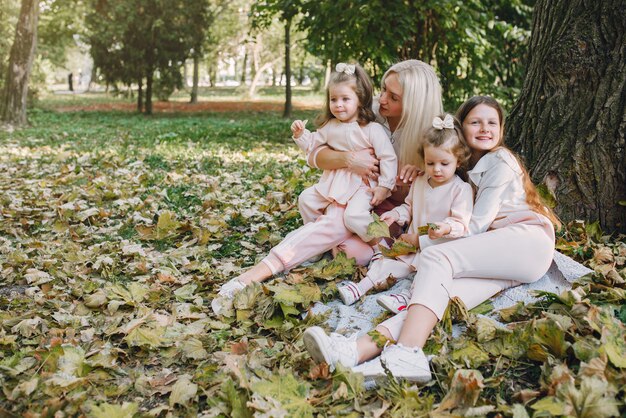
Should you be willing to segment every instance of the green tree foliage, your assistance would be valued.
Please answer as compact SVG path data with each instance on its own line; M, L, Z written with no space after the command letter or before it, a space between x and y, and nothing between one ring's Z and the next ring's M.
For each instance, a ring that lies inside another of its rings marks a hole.
M432 64L437 70L441 78L446 106L452 109L467 97L477 93L489 93L510 104L518 91L523 78L523 59L528 39L533 0L432 0L419 2L396 0L381 2L371 2L363 0L339 0L332 2L305 1L301 6L305 16L298 25L308 33L306 46L312 54L334 62L350 60L355 60L367 66L374 77L378 80L389 65L399 60L416 58Z
M87 15L87 26L90 32L89 41L95 66L99 69L108 84L122 83L128 85L135 82L139 86L138 105L140 111L143 106L143 80L146 79L145 102L145 114L152 114L152 90L156 89L159 96L168 96L174 89L183 85L180 70L183 61L191 55L194 47L198 47L198 38L202 39L204 35L202 29L205 25L207 17L207 2L192 0L134 0L122 2L116 2L104 0L92 0L93 11Z

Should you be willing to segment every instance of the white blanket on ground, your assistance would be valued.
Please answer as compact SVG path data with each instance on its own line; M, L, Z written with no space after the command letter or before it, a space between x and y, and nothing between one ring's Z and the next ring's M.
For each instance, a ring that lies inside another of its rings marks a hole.
M520 301L530 304L538 299L531 294L534 290L541 290L559 294L565 290L571 288L571 283L576 279L591 272L591 270L559 252L555 252L554 259L550 268L546 274L536 282L511 288L504 291L492 298L494 310L499 310L513 305ZM335 300L326 304L316 303L309 313L318 314L331 311L327 322L331 330L347 335L357 332L361 334L373 329L373 320L381 315L384 310L376 302L376 298L382 294L397 293L401 290L410 287L411 280L401 280L393 287L385 292L369 294L359 302L351 306L346 306L339 300Z

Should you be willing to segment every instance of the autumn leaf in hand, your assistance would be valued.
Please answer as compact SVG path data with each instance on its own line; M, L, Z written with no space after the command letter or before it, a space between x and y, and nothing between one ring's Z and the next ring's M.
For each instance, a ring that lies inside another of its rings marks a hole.
M429 229L436 230L440 229L439 228L439 226L433 223L427 223L427 225L421 226L418 227L418 234L421 235L427 235Z
M368 225L367 231L367 235L374 238L386 238L390 237L389 226L383 221L381 221L379 216L373 213L374 221Z
M380 246L381 253L386 257L392 258L398 256L405 255L417 252L417 248L413 245L405 241L395 240L391 248L383 247L385 246Z

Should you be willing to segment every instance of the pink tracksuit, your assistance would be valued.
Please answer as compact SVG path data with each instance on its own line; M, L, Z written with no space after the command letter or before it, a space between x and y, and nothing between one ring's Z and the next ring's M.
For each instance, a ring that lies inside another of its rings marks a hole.
M368 241L372 238L367 235L367 227L373 220L370 212L372 207L370 203L372 196L368 189L377 185L393 189L397 172L397 158L393 147L383 126L377 123L370 123L361 127L358 122L344 123L336 119L331 119L322 127L314 133L307 130L298 138L293 140L307 154L313 150L325 145L329 146L338 151L356 151L373 148L380 163L380 175L377 183L373 181L366 185L361 177L346 169L328 170L324 171L318 183L304 190L298 199L299 209L304 223L312 222L324 214L327 207L334 202L340 205L345 205L345 212L343 221L347 229L355 233L364 241Z
M399 224L403 225L410 221L407 233L417 235L419 226L424 226L430 222L442 222L448 224L451 228L451 232L433 243L446 242L450 239L459 238L465 235L468 231L473 205L473 195L471 186L456 176L447 184L434 188L429 185L427 176L418 177L413 183L404 204L396 207L390 212L396 212ZM382 283L390 274L398 279L406 277L415 271L418 266L420 256L420 252L394 258L381 258L372 262L366 276L373 284Z
M504 289L524 283L534 282L543 276L548 269L553 258L555 237L553 225L546 217L531 210L527 204L523 185L521 168L515 157L505 149L499 149L483 156L469 173L470 179L478 188L470 225L470 237L436 245L428 246L428 242L420 237L422 248L420 262L414 279L412 295L409 305L419 304L429 308L440 320L451 297L457 296L471 309ZM407 313L403 312L379 324L389 330L394 339L398 338Z

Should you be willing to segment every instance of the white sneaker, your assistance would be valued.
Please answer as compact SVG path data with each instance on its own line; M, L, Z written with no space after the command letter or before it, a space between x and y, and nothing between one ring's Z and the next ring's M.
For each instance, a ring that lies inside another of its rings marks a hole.
M410 290L406 289L401 291L400 293L394 293L387 295L380 295L377 299L377 303L382 307L391 312L396 314L404 310L406 310L411 298L411 294Z
M373 359L362 363L358 365L351 368L354 373L361 373L364 377L364 385L367 390L373 389L382 384L386 378L386 374L384 369L380 361L380 356L378 356Z
M428 383L432 378L428 360L421 348L414 348L406 347L400 344L386 346L380 356L380 361L384 367L386 367L392 375L396 378L418 383Z
M305 347L313 359L318 362L324 362L328 364L331 372L337 363L349 368L355 366L358 360L358 354L356 341L357 335L355 334L349 338L332 332L329 337L324 330L317 326L307 328L303 335L303 340Z
M218 292L218 296L211 301L211 307L215 314L220 315L224 314L228 310L232 307L232 302L234 295L246 287L246 284L242 283L242 282L235 278L223 284Z
M345 283L338 286L337 290L341 299L345 305L351 305L358 301L362 296L357 284L353 282L349 281Z

